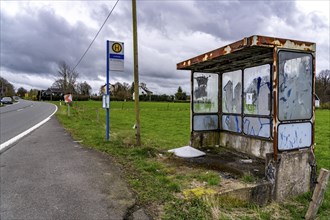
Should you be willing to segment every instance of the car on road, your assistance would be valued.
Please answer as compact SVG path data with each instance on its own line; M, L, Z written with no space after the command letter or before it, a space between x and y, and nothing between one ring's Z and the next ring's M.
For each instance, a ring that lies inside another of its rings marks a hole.
M1 99L1 103L4 104L13 104L13 99L10 97L4 97Z

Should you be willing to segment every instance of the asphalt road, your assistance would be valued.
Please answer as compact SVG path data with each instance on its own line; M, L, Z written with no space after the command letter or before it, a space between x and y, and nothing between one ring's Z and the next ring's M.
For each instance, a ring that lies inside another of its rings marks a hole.
M90 220L111 219L118 220L124 218L129 207L133 206L135 201L133 196L126 184L120 177L120 170L107 155L82 147L70 137L70 136L60 125L56 119L52 118L49 121L20 140L13 146L0 155L0 174L1 179L0 192L0 220L15 219L77 219L81 220L86 219ZM34 111L34 107L27 107L26 111ZM12 117L8 111L8 117Z
M36 102L20 99L19 102L11 105L7 105L0 108L0 144L2 144L37 124L45 119L51 115L56 109L55 105L49 103L43 102Z

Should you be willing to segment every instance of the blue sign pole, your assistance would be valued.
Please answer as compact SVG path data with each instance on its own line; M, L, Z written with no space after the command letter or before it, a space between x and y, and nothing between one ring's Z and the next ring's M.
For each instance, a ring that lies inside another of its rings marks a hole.
M106 107L106 140L109 141L110 137L109 138L110 130L110 113L109 109L110 105L110 100L109 85L109 71L110 67L109 58L109 46L110 42L108 40L106 43L106 52L107 50L106 59L106 64L107 62L106 69L106 98L108 98L109 96L109 107Z

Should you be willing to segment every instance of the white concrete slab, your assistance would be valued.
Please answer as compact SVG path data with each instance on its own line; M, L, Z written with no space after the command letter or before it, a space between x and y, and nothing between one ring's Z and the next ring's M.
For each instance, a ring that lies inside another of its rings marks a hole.
M191 158L203 156L205 155L205 153L190 146L184 146L179 148L168 150L168 152L173 152L176 156L184 158Z

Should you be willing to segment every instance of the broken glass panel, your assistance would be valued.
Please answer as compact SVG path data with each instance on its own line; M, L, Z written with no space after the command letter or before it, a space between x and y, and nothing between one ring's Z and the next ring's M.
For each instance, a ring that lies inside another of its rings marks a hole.
M279 54L279 120L287 120L310 119L312 116L312 86L313 82L312 67L312 56L311 54L292 52L284 51L280 51Z
M237 70L237 71L228 72L222 74L222 111L226 113L241 113L241 106L242 86L242 77L241 70Z
M196 112L201 113L218 112L218 74L200 73L194 73L193 76L194 77L193 82L193 111Z
M310 147L312 142L312 124L308 122L306 123L302 123L284 124L280 124L278 128L278 149L281 150L286 150L297 149L301 148Z
M244 117L244 133L248 135L258 136L262 137L266 137L266 138L270 137L270 119L268 118L264 118L248 117Z
M244 69L244 114L265 115L269 115L270 113L271 101L270 96L271 92L270 73L270 64Z
M241 116L231 115L223 115L222 118L222 129L225 130L229 131L236 132L240 133L242 131L241 126Z
M197 131L206 130L214 130L218 129L218 116L216 115L195 115L193 118L193 123L194 127L193 130Z

